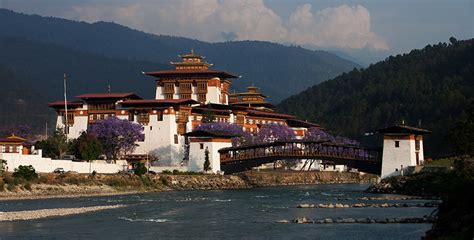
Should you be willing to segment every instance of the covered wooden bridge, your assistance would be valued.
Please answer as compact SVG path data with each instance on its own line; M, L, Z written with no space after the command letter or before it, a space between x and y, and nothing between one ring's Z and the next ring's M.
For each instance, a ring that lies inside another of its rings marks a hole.
M382 155L380 150L375 150L357 146L337 144L326 141L314 141L292 140L290 141L278 141L271 143L260 144L247 146L223 148L219 150L221 166L221 170L228 174L240 172L268 163L274 162L278 160L303 159L315 159L333 163L346 165L351 168L357 168L359 171L376 174L380 174L382 160Z

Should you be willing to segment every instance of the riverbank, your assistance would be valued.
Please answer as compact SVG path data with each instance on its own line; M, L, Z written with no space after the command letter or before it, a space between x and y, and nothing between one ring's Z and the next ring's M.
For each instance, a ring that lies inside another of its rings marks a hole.
M427 171L408 176L397 176L384 179L379 183L371 186L365 191L371 193L380 193L401 194L421 196L431 198L435 197L442 199L442 203L438 206L437 218L431 230L427 232L426 239L471 239L474 235L474 209L472 205L474 201L474 194L472 190L474 187L474 159L467 157L459 157L454 160L452 167L442 171Z
M314 184L335 183L367 183L374 180L374 176L347 172L320 172L312 171L308 172L292 171L250 171L236 175L217 175L199 174L195 175L177 174L163 174L138 176L129 174L99 174L95 175L81 174L41 174L38 179L27 181L16 179L9 175L4 176L4 184L0 186L0 200L15 199L28 199L73 197L107 195L129 194L147 192L195 190L215 190L252 188L270 186L280 186Z
M55 217L73 215L82 214L84 213L100 211L125 207L127 206L118 204L117 205L97 206L86 207L70 208L60 208L44 209L23 211L5 212L0 212L0 222L5 221L19 221L39 219L51 217Z

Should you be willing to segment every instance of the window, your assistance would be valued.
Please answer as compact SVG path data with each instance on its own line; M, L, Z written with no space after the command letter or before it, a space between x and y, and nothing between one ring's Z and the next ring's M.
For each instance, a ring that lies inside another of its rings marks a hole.
M138 114L137 118L137 122L141 124L144 124L145 125L149 123L149 113L147 112L142 112Z
M163 116L161 111L157 113L157 121L163 121Z
M399 148L400 145L400 141L395 141L395 147L398 148Z
M204 144L202 143L200 143L200 149L204 149Z
M174 136L174 143L176 144L180 143L178 141L178 136L176 133Z

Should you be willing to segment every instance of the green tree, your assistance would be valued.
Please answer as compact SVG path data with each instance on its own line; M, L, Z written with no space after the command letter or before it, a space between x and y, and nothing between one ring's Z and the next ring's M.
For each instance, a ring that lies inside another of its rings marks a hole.
M67 138L64 132L61 128L59 128L54 131L54 134L47 139L42 141L40 141L35 144L35 148L44 150L43 151L43 156L48 157L55 159L62 159L67 153L70 148L70 144L67 140Z
M4 170L5 172L6 162L7 164L6 160L0 159L0 174L3 174Z
M140 176L146 173L147 171L147 169L144 163L139 162L135 164L134 172L135 174Z
M467 116L462 117L457 123L455 127L450 130L449 136L450 142L454 149L457 154L465 154L469 155L474 156L474 102L472 102L470 107L467 113Z
M205 159L203 167L204 171L207 172L213 169L211 167L210 165L209 152L209 151L207 147L206 146L205 153Z
M13 177L18 178L22 178L29 181L37 178L38 176L34 168L30 165L27 166L21 165L19 167L14 169Z
M98 159L100 155L101 155L103 150L100 142L94 135L86 133L87 132L82 132L80 136L75 140L74 140L72 145L73 147L73 151L76 157L83 160L91 160Z

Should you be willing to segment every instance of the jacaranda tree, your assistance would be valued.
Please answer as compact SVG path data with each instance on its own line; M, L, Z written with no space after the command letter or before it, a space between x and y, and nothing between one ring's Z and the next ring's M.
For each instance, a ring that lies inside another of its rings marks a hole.
M338 143L344 145L350 145L359 146L360 144L358 141L351 139L339 136L335 137L332 135L320 129L321 128L311 127L313 128L309 128L303 139L303 140L312 141L328 141L334 143Z
M309 128L304 137L303 140L312 141L331 141L331 142L335 141L335 139L331 134L327 133L319 128L315 127L310 127L312 128Z
M130 153L134 151L137 146L136 142L143 139L142 128L140 125L133 123L127 120L121 120L115 117L97 121L90 126L89 133L95 135L100 142L102 146L104 153L108 159L117 159L122 156Z
M296 138L294 131L289 127L285 125L273 124L264 124L260 129L255 138L255 143L270 143L276 141L287 140L291 140Z

